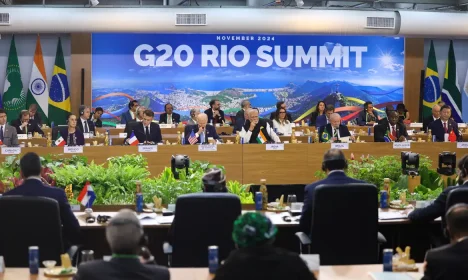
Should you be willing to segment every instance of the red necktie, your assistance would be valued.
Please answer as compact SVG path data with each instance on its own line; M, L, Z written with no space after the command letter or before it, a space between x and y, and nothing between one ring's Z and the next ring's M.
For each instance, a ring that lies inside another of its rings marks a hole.
M396 138L397 136L396 130L395 126L392 126L392 136Z
M447 125L447 124L445 121L443 124L445 132L446 134L448 132Z

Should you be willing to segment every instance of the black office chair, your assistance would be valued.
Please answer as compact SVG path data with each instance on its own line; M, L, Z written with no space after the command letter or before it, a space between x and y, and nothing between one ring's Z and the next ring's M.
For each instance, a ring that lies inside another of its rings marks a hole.
M348 184L344 185L320 185L315 189L313 206L311 238L302 232L296 233L301 243L301 254L303 245L309 246L309 253L320 254L320 265L336 265L369 264L377 263L380 251L379 242L385 242L385 238L378 231L378 192L376 186L371 184Z
M0 199L0 224L3 228L0 231L0 255L4 256L5 264L8 267L28 267L29 263L28 256L28 250L29 246L38 246L40 263L45 260L56 260L60 265L60 255L64 253L62 241L62 227L58 202L52 199L43 197L9 196L2 196Z
M447 197L445 213L449 210L449 208L456 204L463 203L468 204L468 188L464 187L459 187L450 191ZM445 215L441 217L442 219L442 224L441 222L443 232L445 237L448 237L446 230L446 224ZM450 241L447 239L448 240L443 240L446 242Z
M241 213L241 203L237 195L222 193L198 193L179 196L176 202L176 212L172 226L172 248L166 243L164 247L164 252L169 255L169 265L173 267L208 267L208 247L212 245L218 246L218 257L220 261L224 260L234 248L234 243L232 239L233 224L235 220Z

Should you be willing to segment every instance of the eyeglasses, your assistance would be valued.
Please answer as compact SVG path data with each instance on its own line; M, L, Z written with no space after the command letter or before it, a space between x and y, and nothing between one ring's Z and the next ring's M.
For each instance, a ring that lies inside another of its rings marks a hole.
M285 114L287 112L278 112L281 114Z

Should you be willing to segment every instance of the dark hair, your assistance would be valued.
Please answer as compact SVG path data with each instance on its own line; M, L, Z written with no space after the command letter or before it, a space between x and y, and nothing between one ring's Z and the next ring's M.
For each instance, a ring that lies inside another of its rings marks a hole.
M170 103L166 103L164 107L165 112L166 110L168 105L172 105L171 106L173 105Z
M401 111L399 110L406 112L407 112L407 109L406 109L404 104L403 103L399 103L396 108L396 111Z
M319 106L322 102L324 105L324 114L326 111L327 107L326 103L322 100L320 100L316 105L315 111L317 114L318 116L319 114Z
M217 168L209 168L205 173L202 179L204 192L228 192L227 188L226 187L226 179L221 169Z
M1 108L0 109L0 114L3 113L5 113L6 115L6 113L5 109Z
M142 113L147 116L154 117L154 112L151 110L147 109Z
M129 102L128 107L130 109L135 106L136 105L134 104L139 102L137 100L133 100Z
M322 169L323 171L328 170L328 171L339 170L343 170L347 168L347 162L344 154L341 150L337 149L331 149L325 152L322 164Z
M29 115L29 111L27 110L21 110L20 114L19 115L19 119L21 120L24 115Z
M20 169L25 179L31 176L39 176L41 173L41 163L40 158L37 154L32 152L27 152L20 160Z
M212 108L216 101L220 101L217 99L212 99L209 103L210 107Z
M33 109L37 110L37 104L33 103L31 105L30 103L29 110L35 108Z
M440 110L441 111L445 109L447 109L451 110L451 107L448 105L443 105Z
M286 111L284 112L287 113L286 109L280 108L279 107L276 111L275 119L279 124L280 120L279 118L280 112L282 110ZM285 115L285 122L286 120L289 124L289 121L287 117L287 115Z
M95 112L102 111L100 112L104 112L102 107L96 107L95 110Z
M366 101L364 104L364 109L367 110L369 105L374 104L370 101Z
M447 227L451 236L453 237L461 234L468 235L468 204L460 203L454 205L447 210L446 217Z
M281 108L282 104L286 103L284 101L280 101L276 103L276 107L277 109Z
M330 111L334 111L335 109L336 108L332 105L330 104L326 106L325 112Z

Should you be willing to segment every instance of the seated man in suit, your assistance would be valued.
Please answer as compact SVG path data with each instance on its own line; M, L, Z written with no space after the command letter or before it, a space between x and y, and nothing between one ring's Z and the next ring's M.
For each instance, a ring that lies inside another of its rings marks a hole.
M141 242L145 239L143 228L138 218L133 211L127 209L123 209L114 217L109 222L106 228L106 238L112 253L112 257L109 261L99 260L83 263L80 265L74 280L83 280L123 279L143 280L170 280L170 275L169 270L165 267L142 263L140 255L141 249Z
M431 131L432 135L435 136L437 142L445 142L445 134L449 135L453 131L456 136L457 142L460 138L460 135L457 123L454 120L450 119L451 113L451 107L447 105L441 106L440 118L431 123L428 127Z
M369 101L368 101L364 103L364 110L359 113L357 120L358 125L363 126L372 126L380 119L378 116L376 111L374 110L373 103Z
M406 141L410 138L407 133L406 126L400 123L398 113L395 111L389 111L387 116L389 124L379 124L374 127L374 142L402 142Z
M260 143L260 144L265 143L280 143L281 141L277 134L274 131L268 120L263 119L259 118L259 114L258 110L252 109L248 111L249 116L249 120L247 120L243 128L245 132L241 137L243 138L243 143L249 143L253 144Z
M209 102L210 108L204 111L208 118L208 123L210 123L214 125L218 124L223 125L225 121L224 112L220 109L221 105L220 106L220 101L216 99L214 99Z
M20 118L12 122L12 126L16 127L17 134L26 134L30 133L33 135L37 132L43 136L45 134L44 133L34 120L30 120L30 114L28 110L22 110L20 114Z
M377 123L380 125L381 124L388 125L389 123L388 118L389 112L394 111L395 111L395 110L392 105L387 105L385 109L386 117L384 118L379 119ZM402 125L403 123L403 122L400 118L399 121Z
M120 121L121 124L125 124L128 122L136 119L136 112L138 105L139 105L137 100L133 100L129 102L128 106L129 110L122 114Z
M184 136L184 145L191 145L199 143L199 144L203 144L210 143L208 138L212 138L217 141L222 141L218 134L217 134L216 130L214 126L208 124L208 116L204 113L200 113L197 117L197 125L189 125L185 127ZM192 132L194 133L192 136Z
M330 117L330 123L326 125L321 127L319 130L319 141L322 142L340 142L341 137L350 137L350 140L354 140L354 138L350 133L347 127L347 126L341 124L341 116L337 113L333 113Z
M140 143L147 144L156 144L162 142L162 137L161 130L158 124L153 122L154 116L154 112L148 109L143 112L143 118L142 122L138 122L134 127L134 131L135 135ZM131 133L127 135L126 143L130 137Z
M80 227L77 219L72 212L65 193L63 189L47 185L41 177L41 172L42 168L39 156L35 153L29 152L20 159L20 168L21 176L24 180L23 184L5 193L4 196L17 195L39 197L47 197L56 200L59 205L60 214L63 236L62 234L64 249L68 250L72 244L79 244L79 237Z
M330 117L334 112L335 109L333 105L330 104L326 106L325 112L326 113L316 117L316 127L317 129L326 125L330 123L329 118L330 120Z
M342 151L337 149L329 149L324 155L322 166L322 170L327 173L327 178L313 183L305 187L304 199L304 203L300 220L300 228L302 232L309 233L311 232L311 223L313 207L314 195L315 188L320 185L325 184L340 184L361 183L365 183L365 182L348 177L345 173L345 169L347 168L347 162L345 157Z
M11 126L7 123L7 117L5 109L1 108L0 109L0 145L11 146L17 146L19 145L18 141L17 132L15 127Z
M243 100L241 103L241 110L236 113L236 120L235 125L233 131L234 135L237 131L241 131L246 119L246 110L250 108L251 108L251 104L249 100Z
M86 133L90 134L95 135L95 127L94 123L90 119L91 111L90 107L85 105L81 105L79 108L79 112L80 118L77 122L77 126L81 131L82 133Z
M35 121L36 122L38 126L42 126L43 123L42 120L40 113L37 110L37 104L34 104L34 103L30 105L28 110L30 115L30 119Z
M164 124L176 124L180 123L180 115L176 113L173 113L173 105L169 103L165 104L165 113L161 114L159 119L159 123Z
M447 228L446 228L451 240L450 244L430 250L426 254L424 275L422 279L423 280L468 279L468 269L466 265L468 262L468 204L456 204L449 209L446 214Z
M423 130L424 132L428 132L428 129L429 127L432 123L440 118L440 114L441 108L439 105L434 105L432 108L432 115L427 117L423 120Z
M286 105L287 104L283 101L280 101L276 103L276 110L270 114L270 120L272 120L276 118L276 111L281 108L282 109L286 110L286 115L289 122L292 122L292 118L291 114L287 112Z
M101 107L96 107L93 115L92 115L90 120L94 123L95 127L97 127L101 128L103 126L102 122L101 117L103 114L103 108Z
M237 132L241 133L242 136L244 132L245 134L245 130L243 128L245 124L249 118L249 111L253 109L249 108L245 108L247 109L242 110L243 114L242 118L238 118L236 119L236 123L234 127L233 133L237 133Z

